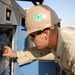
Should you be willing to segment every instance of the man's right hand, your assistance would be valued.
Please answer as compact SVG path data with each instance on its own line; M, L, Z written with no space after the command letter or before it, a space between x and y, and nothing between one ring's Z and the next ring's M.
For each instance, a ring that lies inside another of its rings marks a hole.
M6 56L12 58L16 57L17 56L16 52L14 52L9 46L5 46L2 48L3 54L1 55Z

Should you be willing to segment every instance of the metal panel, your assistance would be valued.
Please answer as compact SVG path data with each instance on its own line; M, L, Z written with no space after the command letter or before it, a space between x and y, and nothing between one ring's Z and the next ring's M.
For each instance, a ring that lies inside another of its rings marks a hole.
M20 21L19 23L20 19L21 14L23 18L25 18L26 12L17 2L14 1L16 0L0 0L0 24L7 24L11 25L9 24L14 25L20 25ZM6 17L10 18L9 19L8 21L6 18ZM11 14L7 16L8 13ZM9 10L11 11L7 11L7 9Z
M39 75L56 75L56 67L58 67L58 63L57 65L54 61L39 61Z
M17 51L23 50L27 48L27 39L28 41L27 37L23 37L23 36L25 32L25 26L16 26L14 38L15 38L14 41L15 42L14 45L14 50ZM16 61L14 64L14 75L22 75L20 74L21 68Z
M21 66L20 67L20 73L19 71L20 75L39 75L39 65L38 61L34 61L36 62L32 62L32 63Z

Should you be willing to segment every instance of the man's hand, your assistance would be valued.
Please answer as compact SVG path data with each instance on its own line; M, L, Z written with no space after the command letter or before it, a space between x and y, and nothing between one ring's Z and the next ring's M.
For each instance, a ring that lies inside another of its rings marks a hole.
M5 46L2 48L3 54L1 55L6 56L12 58L16 57L16 55L17 57L16 52L14 52L9 46Z

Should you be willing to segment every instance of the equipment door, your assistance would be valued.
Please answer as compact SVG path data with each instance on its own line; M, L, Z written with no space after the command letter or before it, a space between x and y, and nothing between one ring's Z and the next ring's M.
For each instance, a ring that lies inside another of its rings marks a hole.
M12 49L13 36L14 36L13 32L14 30L14 26L9 25L11 26L7 25L0 25L0 75L11 75L11 69L12 67L11 62L12 60L11 59L7 57L3 57L2 55L2 51L1 48L6 45L11 47Z

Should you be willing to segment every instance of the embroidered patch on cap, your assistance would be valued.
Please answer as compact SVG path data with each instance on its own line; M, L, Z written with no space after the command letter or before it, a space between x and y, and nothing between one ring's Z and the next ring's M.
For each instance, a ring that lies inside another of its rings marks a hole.
M42 14L37 14L34 16L34 20L38 22L40 22L42 19Z

